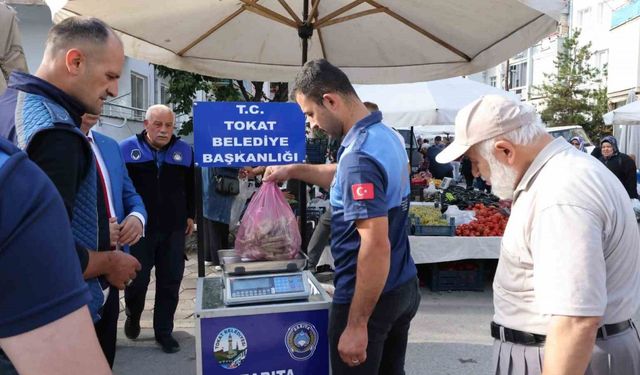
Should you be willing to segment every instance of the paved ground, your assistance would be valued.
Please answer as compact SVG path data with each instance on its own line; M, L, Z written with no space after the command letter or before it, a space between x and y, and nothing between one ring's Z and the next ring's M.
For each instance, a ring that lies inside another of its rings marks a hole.
M422 287L422 301L418 313L411 326L406 367L407 375L470 375L490 374L491 350L492 341L487 332L492 314L492 299L489 283L483 292L467 292L435 293ZM152 326L153 288L148 292L146 309L141 322L143 329L139 339L134 341L128 340L123 333L124 311L120 316L118 348L114 370L115 375L196 375L196 364L193 314L197 273L196 261L192 258L187 264L181 295L180 303L176 314L175 335L182 347L181 352L174 354L164 354L154 342ZM211 267L206 267L209 274L214 272ZM125 303L121 299L121 307ZM636 315L637 322L640 316Z
M443 375L488 373L491 340L487 337L486 330L492 314L491 295L488 291L482 292L434 293L422 287L422 302L417 316L414 320L411 328L406 368L409 375L426 374ZM180 295L181 296L175 319L175 335L183 349L177 354L164 354L154 342L152 326L154 287L153 279L148 293L146 306L141 321L142 332L139 339L133 341L126 338L123 331L124 318L124 300L121 298L121 309L118 338L118 348L114 370L116 375L170 375L177 374L196 375L196 366L193 311L194 311L197 265L193 256L187 265ZM216 273L211 267L207 267L208 274Z

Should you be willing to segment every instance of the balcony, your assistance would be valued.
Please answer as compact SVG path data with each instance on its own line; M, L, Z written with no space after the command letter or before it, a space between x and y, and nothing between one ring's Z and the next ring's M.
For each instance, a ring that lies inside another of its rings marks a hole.
M125 119L128 120L143 122L145 118L145 114L146 110L118 104L112 103L105 103L103 107L102 116Z

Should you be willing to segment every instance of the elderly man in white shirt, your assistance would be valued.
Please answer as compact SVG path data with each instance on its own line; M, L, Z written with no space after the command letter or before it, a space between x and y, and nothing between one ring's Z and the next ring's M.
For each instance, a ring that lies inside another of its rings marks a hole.
M640 298L640 236L634 214L624 187L612 173L594 158L577 150L563 139L555 139L546 133L533 109L525 104L513 102L499 96L484 96L462 109L456 118L455 141L436 157L440 163L448 162L464 154L471 158L474 175L491 182L495 194L504 199L513 199L511 214L501 245L501 253L494 281L494 321L491 326L491 333L494 338L494 368L497 375L563 374L614 375L640 375L640 338L631 317L637 309Z

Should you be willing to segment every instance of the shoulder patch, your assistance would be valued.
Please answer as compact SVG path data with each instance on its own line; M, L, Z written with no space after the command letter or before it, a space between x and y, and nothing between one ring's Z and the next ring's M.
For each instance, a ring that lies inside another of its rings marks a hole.
M360 200L371 200L375 198L374 189L373 183L360 183L358 184L353 184L351 187L353 198L353 200L359 201Z

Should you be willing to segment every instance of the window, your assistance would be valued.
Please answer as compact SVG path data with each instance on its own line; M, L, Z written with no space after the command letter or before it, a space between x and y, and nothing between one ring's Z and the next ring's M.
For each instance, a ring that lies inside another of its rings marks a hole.
M497 86L497 77L495 76L491 76L489 79L489 85L495 87Z
M168 86L165 84L160 84L159 103L167 105L168 103L169 97Z
M606 49L604 50L596 51L594 54L594 64L600 71L602 73L608 63L608 50Z
M578 9L576 23L578 27L584 27L589 26L590 19L591 15L591 8L589 7L579 10Z
M516 64L509 66L509 89L525 86L527 85L527 62L523 62Z
M596 9L596 22L599 26L600 25L603 23L604 13L604 6L605 6L604 2L601 2L597 4Z
M131 106L135 108L142 109L146 109L147 105L146 95L147 93L146 86L146 77L132 72L131 75Z

